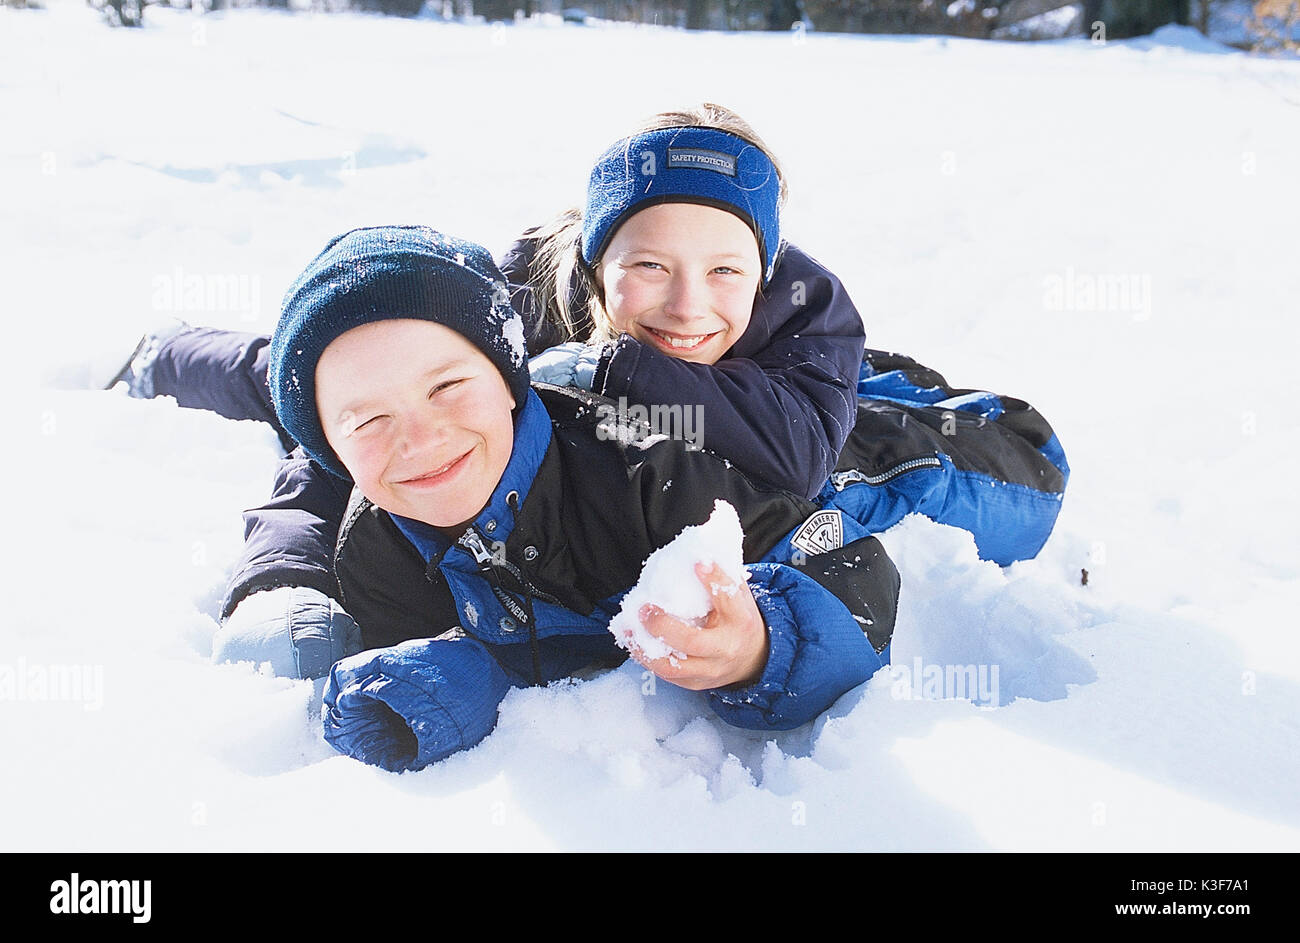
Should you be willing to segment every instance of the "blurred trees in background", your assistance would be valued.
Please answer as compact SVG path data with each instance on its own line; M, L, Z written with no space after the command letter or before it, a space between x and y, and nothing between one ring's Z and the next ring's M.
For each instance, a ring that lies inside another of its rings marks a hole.
M825 32L941 34L988 38L1009 25L1025 22L1039 15L1074 14L1076 34L1088 34L1091 22L1104 21L1106 38L1123 38L1146 34L1168 23L1191 25L1192 0L960 0L656 0L509 0L473 0L473 13L494 20L511 20L518 9L526 16L536 12L559 12L562 7L581 7L582 13L598 19L680 26L690 29L741 30L788 30L799 25Z
M659 0L565 0L573 6L580 6L587 15L601 19L684 26L691 29L786 30L799 23L826 32L940 34L987 37L1000 27L1069 7L1081 12L1085 23L1105 20L1107 37L1119 38L1144 34L1169 22L1188 24L1191 0L977 0ZM474 12L490 19L511 19L521 0L474 0ZM559 5L542 0L533 0L532 6L542 10Z
M127 27L138 27L142 25L145 6L148 0L87 0L89 5L101 11L109 24Z
M1270 54L1280 52L1300 53L1300 0L1257 0L1254 5L1251 18L1247 25L1255 41L1253 48L1257 51Z
M140 26L146 4L166 4L204 10L254 6L335 11L350 9L404 16L426 15L448 19L473 18L507 22L543 15L562 17L567 23L606 20L704 30L806 30L876 34L939 34L978 38L1045 39L1078 34L1099 39L1120 39L1146 35L1167 24L1192 25L1205 34L1240 47L1266 53L1300 54L1300 0L87 0L113 25ZM38 5L39 0L0 0L1 5L18 8Z

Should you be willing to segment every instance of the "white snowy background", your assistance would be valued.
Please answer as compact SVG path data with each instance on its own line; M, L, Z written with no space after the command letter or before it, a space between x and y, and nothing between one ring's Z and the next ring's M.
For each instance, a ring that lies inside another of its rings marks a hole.
M49 0L46 11L0 10L0 277L6 338L2 669L12 682L0 704L0 848L7 850L413 849L1300 850L1300 546L1295 481L1300 464L1300 414L1295 405L1300 275L1300 63L1253 58L1174 27L1135 42L1024 45L907 37L698 33L629 27L499 26L249 10L202 16L149 6L144 30L110 30L80 0ZM639 666L506 697L497 730L477 748L417 773L391 774L338 755L321 739L314 686L208 660L221 593L242 541L241 511L266 497L278 451L267 427L78 387L97 363L123 359L144 327L163 317L269 333L283 288L330 236L358 224L421 222L503 249L519 231L580 200L590 160L648 113L699 99L723 102L750 119L784 161L792 187L787 233L843 277L866 320L870 346L907 351L955 383L1031 400L1057 428L1074 471L1057 530L1039 558L1004 569L979 561L966 534L915 519L884 536L903 577L894 663L808 727L774 737L725 727L698 696L661 683L646 694ZM907 682L916 665L998 666L999 707ZM28 682L76 665L103 687L53 701ZM1088 290L1124 277L1139 290L1106 311L1089 302ZM232 283L244 298L209 301L183 289Z

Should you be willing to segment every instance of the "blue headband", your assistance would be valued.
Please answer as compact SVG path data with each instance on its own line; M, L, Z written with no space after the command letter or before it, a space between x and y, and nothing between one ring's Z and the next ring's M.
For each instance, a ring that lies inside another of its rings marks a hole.
M748 224L757 239L764 266L763 285L771 279L780 249L779 204L780 178L770 159L759 147L726 131L701 127L678 127L652 131L620 141L603 154L591 172L583 220L582 257L590 267L601 256L619 225L635 212L652 204L675 202L698 203L732 212Z

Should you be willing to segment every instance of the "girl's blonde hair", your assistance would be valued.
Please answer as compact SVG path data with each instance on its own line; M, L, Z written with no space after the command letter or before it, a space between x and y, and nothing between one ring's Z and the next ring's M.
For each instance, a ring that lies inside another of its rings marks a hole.
M582 262L580 255L583 227L582 211L576 207L565 210L529 235L541 241L529 268L529 285L542 318L538 325L539 333L547 320L559 328L564 339L591 340L610 340L615 333L594 274L600 260L593 260L591 268ZM787 196L785 176L778 160L748 122L726 107L707 102L691 108L661 112L651 117L627 135L628 139L653 131L681 127L703 127L726 131L759 148L771 162L779 179L778 207L784 206ZM576 276L588 299L586 310L574 312L570 307L570 286Z

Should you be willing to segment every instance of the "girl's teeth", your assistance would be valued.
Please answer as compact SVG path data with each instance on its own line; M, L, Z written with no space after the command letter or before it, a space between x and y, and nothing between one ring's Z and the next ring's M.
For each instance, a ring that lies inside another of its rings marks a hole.
M696 346L710 335L700 335L684 338L673 337L657 331L654 333L671 346L677 348L688 348Z

